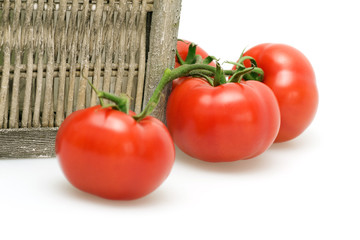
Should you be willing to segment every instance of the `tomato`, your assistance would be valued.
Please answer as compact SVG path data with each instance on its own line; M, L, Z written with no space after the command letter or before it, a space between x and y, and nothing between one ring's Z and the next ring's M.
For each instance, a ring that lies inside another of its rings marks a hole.
M280 121L280 114L276 98L270 88L260 82L254 81L249 81L237 83L228 83L213 87L205 80L198 78L190 78L185 81L181 82L172 92L169 97L167 105L167 125L175 143L182 151L191 156L198 159L211 162L225 162L252 158L264 152L273 142L278 132Z
M175 155L174 145L170 135L164 124L155 118L148 116L137 122L128 114L109 108L102 108L100 105L86 109L77 111L64 120L58 131L56 138L56 153L62 169L69 182L78 189L107 199L128 200L142 197L154 191L168 176L174 163Z
M269 44L268 43L258 45L246 51L244 55L253 57L256 61L258 66L264 70L264 83L272 89L277 98L279 104L281 116L281 123L279 133L275 141L282 142L290 140L300 135L311 123L316 113L318 104L318 90L317 90L315 74L311 64L305 56L298 50L290 46L282 44Z

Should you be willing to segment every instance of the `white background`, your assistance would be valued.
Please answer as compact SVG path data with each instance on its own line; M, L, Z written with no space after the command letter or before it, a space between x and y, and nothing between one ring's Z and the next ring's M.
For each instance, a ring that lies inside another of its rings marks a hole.
M360 15L356 0L330 1L304 0L300 1L272 0L245 1L233 0L212 1L206 0L183 0L179 37L193 41L209 53L223 60L236 60L243 49L265 42L285 43L296 47L308 57L316 71L320 102L316 118L304 134L290 142L273 145L267 152L252 160L221 164L211 164L190 158L178 150L175 165L169 177L160 188L145 198L130 202L109 201L83 193L73 188L65 179L55 159L0 160L0 239L169 239L263 239L311 240L327 239L360 240L360 158L359 123L360 83L359 70L360 40L359 33Z

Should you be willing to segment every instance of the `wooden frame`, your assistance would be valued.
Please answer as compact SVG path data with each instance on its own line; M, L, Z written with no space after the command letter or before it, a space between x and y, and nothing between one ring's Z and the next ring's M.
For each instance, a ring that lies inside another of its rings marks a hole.
M181 5L181 0L39 0L0 0L0 158L18 158L51 157L55 156L54 141L58 128L66 116L77 110L97 104L97 98L86 82L86 78L90 79L97 88L118 94L125 93L132 98L132 109L139 113L151 96L166 67L173 67ZM167 88L159 105L152 115L165 122L165 105L169 91Z

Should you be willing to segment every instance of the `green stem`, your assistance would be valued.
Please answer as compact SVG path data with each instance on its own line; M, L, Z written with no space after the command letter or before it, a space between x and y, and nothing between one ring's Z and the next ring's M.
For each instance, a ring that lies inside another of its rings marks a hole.
M216 68L212 66L208 65L200 64L184 64L186 65L181 65L181 66L172 70L168 69L166 69L152 96L142 112L132 117L136 120L139 121L146 117L148 115L150 115L160 100L162 90L163 90L168 83L178 78L186 76L192 71L197 70L204 70L212 73L215 74L216 70Z
M250 68L248 68L241 70L236 71L236 73L230 78L229 82L237 83L241 82L241 81L246 74L252 72L254 69L254 67Z
M199 75L201 74L206 75L210 77L214 77L215 75L216 74L212 71L201 69L199 70L194 70L190 72L189 72L188 76ZM229 76L235 74L236 70L223 70L223 73L227 76Z
M87 77L83 76L88 82L91 87L95 92L97 95L99 99L100 104L103 108L110 107L114 108L114 109L118 110L127 114L129 113L130 103L129 97L128 97L124 94L117 96L113 94L102 91L97 90ZM104 103L103 99L106 99L114 103L115 104L108 104L108 105Z
M224 74L228 76L232 75L237 71L233 70L224 70Z

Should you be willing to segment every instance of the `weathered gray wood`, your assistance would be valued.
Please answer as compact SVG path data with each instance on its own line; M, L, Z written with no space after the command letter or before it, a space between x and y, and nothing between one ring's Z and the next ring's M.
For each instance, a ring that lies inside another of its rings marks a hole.
M14 15L13 30L13 34L16 40L14 43L15 66L16 66L14 71L13 78L12 93L10 113L9 126L11 128L17 128L19 125L19 102L20 80L20 71L21 57L22 53L20 45L21 34L21 30L19 21L21 8L21 0L16 0L15 2Z
M133 6L130 13L130 16L128 28L128 47L126 48L130 49L129 60L129 74L126 89L126 94L131 97L133 90L134 81L135 73L134 75L135 70L134 66L136 61L135 57L137 48L137 32L136 30L137 26L136 22L139 8L139 0L134 0L133 2Z
M77 25L76 24L76 20L78 13L78 0L73 0L72 3L70 18L69 22L70 22L68 31L73 33L73 35L69 36L68 37L68 43L67 43L69 51L69 64L70 62L69 74L68 93L66 111L66 117L70 115L73 112L74 108L75 95L76 73L76 67L77 61L76 63L77 51L77 45L78 41L79 31L76 30Z
M144 94L144 107L153 93L165 69L174 66L178 29L180 16L181 0L158 0L154 2L154 11L152 17L152 21L150 37L149 55L146 76L146 82ZM161 99L158 105L152 114L164 122L166 121L166 104L170 91L171 87L169 84L164 91Z
M43 13L44 4L44 0L43 0L38 1L38 2L36 26L36 36L37 42L35 42L36 46L37 56L37 62L38 60L36 67L37 67L35 97L34 109L33 118L33 127L40 127L40 118L41 102L42 94L43 84L44 56L44 26L42 26L41 21L41 20Z
M56 135L58 128L19 128L17 129L0 129L0 158L22 158L55 157L55 141Z
M52 98L53 85L54 63L54 36L52 32L53 30L53 13L54 5L53 0L48 0L46 14L46 19L48 22L44 29L45 31L45 35L44 42L46 51L47 59L46 74L45 89L45 93L43 106L42 121L42 127L49 127L51 124L50 113L51 105L53 105Z
M3 38L2 42L4 42L2 46L4 55L3 62L3 70L0 87L0 128L4 128L8 127L4 125L4 119L6 115L5 112L5 108L6 110L5 104L7 104L7 98L9 90L9 82L10 60L11 48L10 43L10 36L11 36L6 26L9 25L8 17L9 15L9 6L10 2L9 0L5 0L4 5L1 22L1 28L4 29L0 32L3 34Z
M138 113L151 96L165 69L173 65L180 12L181 0L107 0L91 1L73 0L0 0L0 82L0 158L53 156L53 146L57 128L68 115L75 111L98 103L97 98L87 82L88 78L100 90L109 91L116 94L124 93L130 96L132 100L131 109ZM153 115L164 121L166 99L170 89L166 89L162 100Z
M119 7L118 5L117 12L118 16L117 21L115 27L115 31L116 35L115 36L118 41L115 41L115 45L114 49L116 49L116 59L118 63L118 74L116 78L115 85L115 95L119 95L122 91L123 78L125 70L125 53L126 33L125 35L126 29L125 18L126 12L126 0L120 0Z
M140 17L140 22L139 24L140 28L138 29L138 33L140 37L138 37L138 44L140 47L139 58L139 62L146 62L146 21L147 13L145 7L144 8L145 3L143 1L143 4ZM141 112L144 92L145 74L145 64L139 64L138 71L138 77L136 94L134 111L137 113Z
M78 28L79 34L80 50L79 57L79 62L80 60L82 75L81 73L78 85L78 93L76 96L77 105L76 103L76 110L85 108L86 100L86 91L87 83L85 78L87 78L89 73L89 49L90 29L85 27L89 25L90 19L90 6L88 1L84 1L82 14L81 15L79 29Z
M114 0L110 0L108 5L106 7L105 5L106 18L106 22L104 26L104 35L103 33L104 41L103 39L105 50L105 60L104 75L103 88L102 86L103 91L108 92L110 92L112 66L113 58L113 40L114 42L113 33L114 35L113 22L115 17L114 14L114 4L115 6Z
M95 37L94 38L94 42L90 41L90 46L95 49L94 50L95 64L94 73L93 84L97 89L101 89L100 86L101 63L102 59L101 55L103 48L102 35L103 31L101 23L102 19L103 11L104 0L98 0L96 6L95 14L94 18L94 22L93 26L92 33ZM95 92L91 90L91 96L90 105L92 106L97 104L98 102L97 96Z
M24 46L25 52L27 56L26 62L26 66L27 72L26 70L25 86L25 90L23 102L23 106L21 126L24 128L29 127L30 125L29 115L31 114L30 109L31 89L32 85L33 63L33 41L28 41L25 39L33 39L33 25L31 24L31 20L33 12L33 0L27 0L25 18L24 31L22 35L24 43L25 42Z
M67 4L66 1L60 1L59 15L57 19L58 22L57 25L60 28L57 32L61 35L56 39L60 39L58 43L59 43L59 47L58 52L60 56L60 64L59 81L58 90L56 111L55 126L60 126L60 125L64 119L64 112L65 98L67 94L65 93L66 73L67 50L67 43L66 45L67 37L66 30L65 25L66 27L66 21L65 17Z

